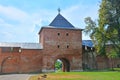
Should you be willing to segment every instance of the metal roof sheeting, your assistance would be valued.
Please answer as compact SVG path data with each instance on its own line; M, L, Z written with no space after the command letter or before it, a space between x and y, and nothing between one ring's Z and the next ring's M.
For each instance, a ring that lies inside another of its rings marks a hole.
M74 26L69 22L59 13L55 18L49 25L49 26L53 26L59 28L74 28Z
M39 43L14 43L2 42L1 44L0 42L0 47L19 47L23 49L43 49L43 46ZM93 47L93 42L90 40L82 40L82 45L84 46Z
M92 40L82 40L82 45L84 46L93 47L93 43Z
M19 47L25 49L43 49L43 46L39 43L12 43L2 42L1 44L0 42L0 47Z

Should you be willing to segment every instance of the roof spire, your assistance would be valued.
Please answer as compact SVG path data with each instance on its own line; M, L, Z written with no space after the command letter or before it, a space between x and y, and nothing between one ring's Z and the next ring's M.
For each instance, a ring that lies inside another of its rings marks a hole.
M58 13L62 12L61 11L60 7L59 9L58 7Z

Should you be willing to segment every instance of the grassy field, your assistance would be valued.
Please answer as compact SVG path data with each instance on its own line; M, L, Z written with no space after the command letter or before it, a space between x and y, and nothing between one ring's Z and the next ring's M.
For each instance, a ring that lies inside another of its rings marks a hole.
M47 73L47 77L46 80L120 80L120 72L60 72L56 73ZM38 77L40 77L44 74L40 74L35 76L30 77L30 79L28 80L38 80Z

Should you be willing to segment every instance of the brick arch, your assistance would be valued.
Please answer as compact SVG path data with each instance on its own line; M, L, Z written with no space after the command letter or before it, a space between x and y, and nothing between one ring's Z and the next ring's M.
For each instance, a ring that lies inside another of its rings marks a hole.
M19 67L18 63L18 59L16 57L12 57L8 56L9 57L5 57L2 62L1 67L1 73L18 73L19 68L18 65Z
M55 59L55 63L58 59L62 61L62 71L65 72L70 72L70 61L66 58L60 57L62 58L59 58Z

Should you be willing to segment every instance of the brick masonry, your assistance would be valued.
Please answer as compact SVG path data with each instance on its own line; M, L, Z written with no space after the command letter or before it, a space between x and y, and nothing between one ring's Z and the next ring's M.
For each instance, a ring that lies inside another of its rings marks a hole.
M55 70L55 68L54 66L57 59L58 59L62 60L65 66L64 67L64 71L82 71L82 33L80 29L67 29L47 28L49 27L45 28L44 27L40 30L39 35L40 39L39 43L41 43L43 47L43 49L21 49L21 51L19 52L4 52L4 54L1 50L3 48L0 48L0 69L0 73L22 73L39 72L51 72Z
M114 67L120 67L120 60L119 58L115 59L112 60L106 57L96 55L94 61L91 54L93 53L91 51L87 52L85 50L83 45L82 47L82 31L79 29L70 29L58 28L44 27L40 30L39 35L39 43L42 44L43 48L41 49L31 49L15 48L15 51L13 52L2 52L2 48L0 48L0 73L22 73L41 72L51 72L55 71L55 63L57 59L60 59L63 63L63 71L81 71L85 68L97 69L102 69ZM107 46L107 49L106 49L109 53L109 49L111 49L111 46ZM21 49L21 51L18 51L18 49ZM94 65L96 65L97 62L97 66ZM90 55L87 55L88 54ZM96 63L95 62L96 60Z

